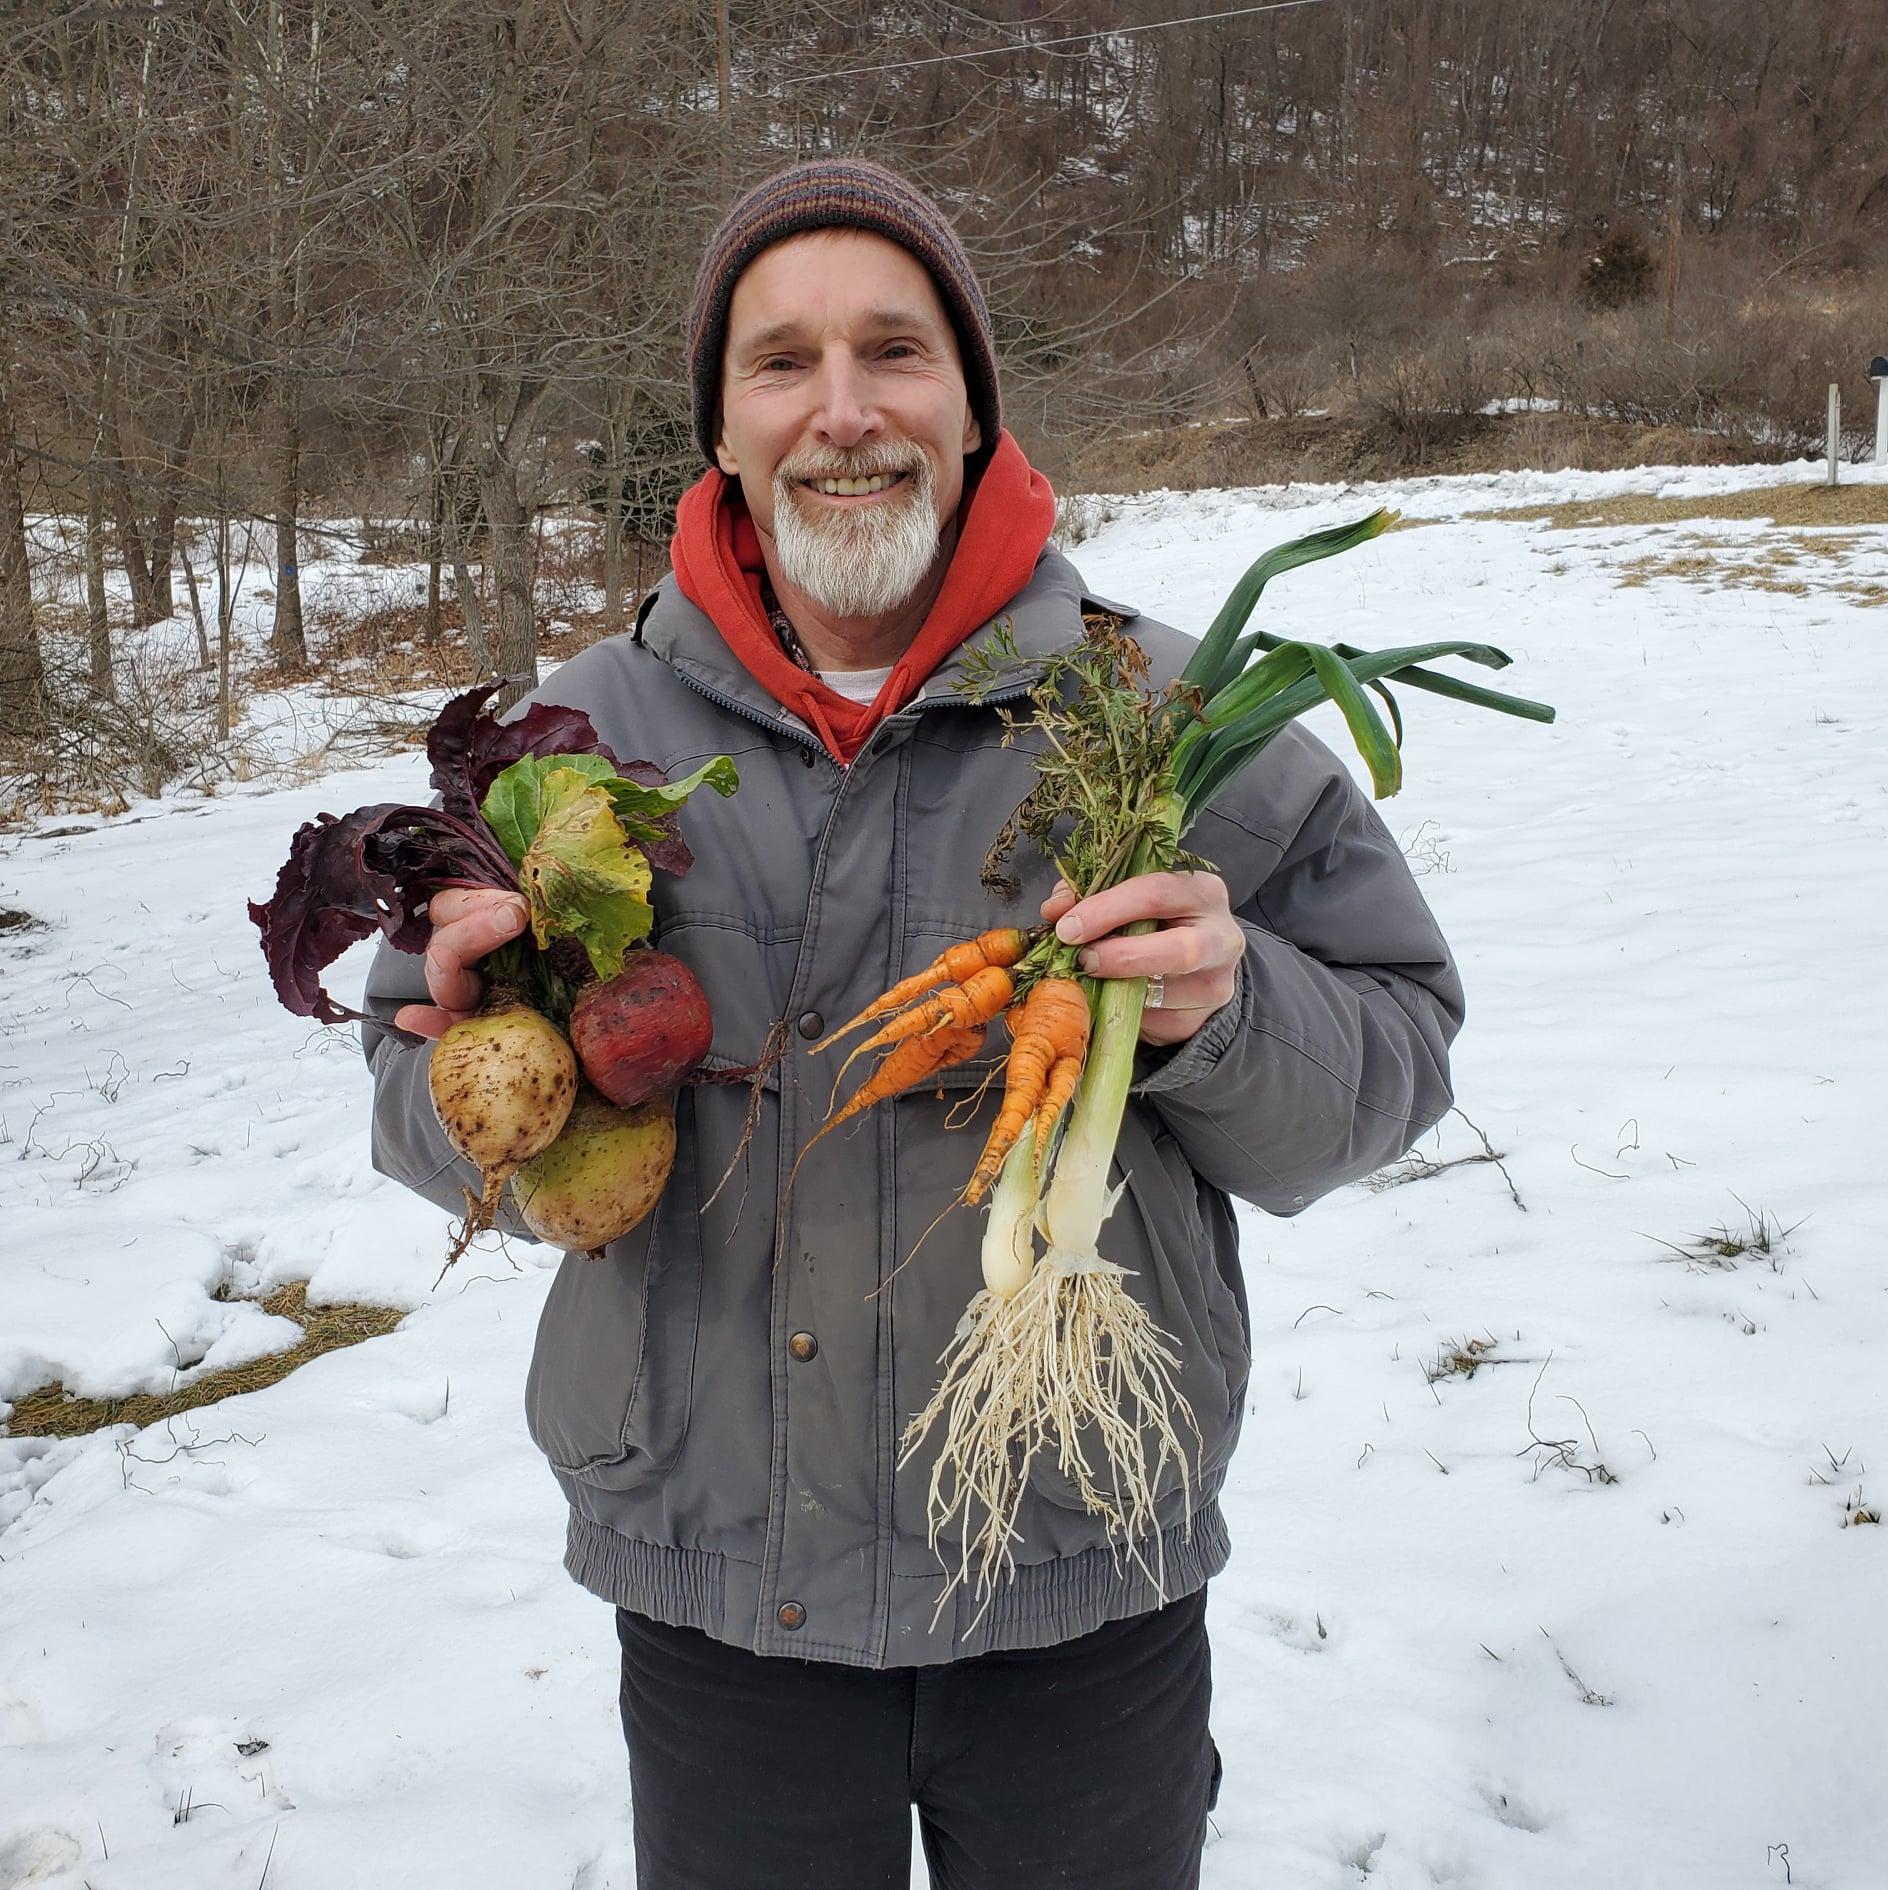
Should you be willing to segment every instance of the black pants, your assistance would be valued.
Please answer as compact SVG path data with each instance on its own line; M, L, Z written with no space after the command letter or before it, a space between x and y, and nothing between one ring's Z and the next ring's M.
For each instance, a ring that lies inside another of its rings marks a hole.
M877 1671L758 1655L618 1610L623 1659L621 1709L630 1758L638 1890L909 1890L911 1806L915 1803L934 1890L1196 1890L1208 1809L1218 1794L1218 1757L1207 1732L1210 1674L1203 1592L1048 1649L994 1653L943 1666Z

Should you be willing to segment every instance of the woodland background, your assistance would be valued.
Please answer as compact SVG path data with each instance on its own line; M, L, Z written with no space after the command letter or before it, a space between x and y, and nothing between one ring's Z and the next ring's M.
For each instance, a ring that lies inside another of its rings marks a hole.
M1820 449L1827 383L1844 384L1857 454L1874 429L1865 362L1888 347L1888 49L1875 0L1318 0L1200 20L1175 0L827 7L759 0L22 0L0 19L0 770L53 806L84 770L157 793L188 764L179 701L211 701L214 736L230 736L237 595L253 561L271 613L248 682L305 678L341 651L431 653L393 679L531 672L553 613L566 637L608 633L661 570L673 498L695 473L679 329L701 242L740 185L801 154L865 152L911 172L951 210L981 271L999 332L1009 425L1061 487L1113 491L1510 467L1780 459ZM424 592L368 609L303 595L303 565L335 555L426 568ZM161 663L139 633L165 623L183 638Z

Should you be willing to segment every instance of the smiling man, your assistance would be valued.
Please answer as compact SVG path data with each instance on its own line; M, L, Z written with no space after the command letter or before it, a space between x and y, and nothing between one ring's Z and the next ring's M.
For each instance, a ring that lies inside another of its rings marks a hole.
M988 1596L951 1585L926 1536L927 1455L901 1464L898 1447L979 1278L977 1216L946 1213L971 1159L947 1121L981 1077L970 1065L820 1145L787 1184L824 1117L829 1071L794 1058L769 1085L750 1141L741 1089L697 1085L678 1101L678 1161L655 1213L597 1262L567 1254L545 1303L526 1394L528 1421L570 1502L569 1571L616 1608L640 1890L905 1890L913 1806L939 1890L1191 1890L1220 1773L1209 1731L1205 1587L1230 1553L1218 1499L1246 1405L1250 1334L1231 1196L1282 1215L1400 1155L1449 1105L1447 1054L1463 1008L1452 961L1395 845L1341 763L1295 725L1205 813L1188 842L1215 870L1145 876L1079 902L1033 857L1008 897L980 883L982 854L1033 774L1000 720L1098 612L1130 627L1159 681L1178 672L1189 645L1173 631L1094 597L1049 543L1054 496L1002 424L990 320L969 262L943 214L905 180L868 163L830 160L785 171L742 198L707 247L686 330L696 429L709 469L679 505L671 575L645 601L634 633L592 646L537 692L587 711L613 751L679 772L731 752L742 791L686 810L694 870L656 884L657 942L693 967L715 1011L714 1064L748 1063L780 1017L808 1042L954 940L1000 924L1057 923L1092 975L1151 980L1138 1077L1118 1145L1122 1190L1103 1241L1179 1354L1178 1380L1200 1430L1197 1462L1158 1486L1159 1536L1124 1557L1051 1466L1033 1467L1010 1572ZM368 984L368 1010L428 1039L479 1002L479 960L522 926L522 902L493 892L441 893L424 963L383 950ZM371 1029L376 1165L451 1209L473 1175L446 1144L426 1095L426 1044ZM961 688L1001 630L1019 673L975 702Z

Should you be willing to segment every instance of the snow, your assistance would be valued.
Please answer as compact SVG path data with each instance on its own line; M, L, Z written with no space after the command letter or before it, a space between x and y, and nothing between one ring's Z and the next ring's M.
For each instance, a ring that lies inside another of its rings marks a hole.
M1257 1345L1245 1435L1226 1491L1235 1560L1212 1589L1216 1735L1227 1760L1205 1888L1536 1890L1881 1890L1887 1859L1888 1530L1844 1518L1888 1498L1888 1284L1879 1267L1882 1014L1872 995L1888 932L1888 664L1879 617L1843 587L1888 575L1888 530L1857 530L1790 567L1803 595L1619 578L1674 530L1467 520L1471 510L1642 490L1697 494L1820 476L1810 464L1151 496L1090 506L1078 558L1093 586L1195 625L1259 548L1385 501L1425 523L1274 588L1271 624L1368 645L1472 634L1517 658L1504 683L1559 705L1549 730L1406 692L1408 786L1384 808L1462 961L1472 1011L1455 1057L1459 1108L1405 1165L1284 1222L1244 1216ZM256 782L60 821L0 840L0 902L44 927L0 933L0 1398L57 1378L91 1396L165 1388L293 1337L252 1302L276 1284L412 1309L394 1334L324 1356L274 1386L145 1430L0 1443L0 1884L79 1890L340 1890L372 1878L475 1890L627 1890L633 1879L610 1612L561 1573L562 1501L522 1430L521 1381L549 1263L536 1249L470 1255L434 1290L444 1221L367 1168L365 1074L352 1041L288 1017L270 996L242 898L264 894L300 820L419 791L424 764L411 754L292 787ZM1757 1215L1779 1232L1768 1258L1675 1252ZM1761 521L1686 522L1733 551L1774 535ZM274 725L301 729L330 711L289 695ZM1474 1339L1473 1376L1427 1370ZM357 989L364 950L328 981Z

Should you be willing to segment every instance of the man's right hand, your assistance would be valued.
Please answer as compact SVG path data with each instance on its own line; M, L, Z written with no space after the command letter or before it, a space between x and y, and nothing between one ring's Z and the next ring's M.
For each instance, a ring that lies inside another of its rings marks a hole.
M490 888L441 890L430 901L427 915L433 927L424 958L426 985L435 1003L404 1005L392 1019L397 1028L428 1039L437 1039L453 1024L474 1013L482 997L485 983L473 968L498 947L523 932L529 914L523 896Z

